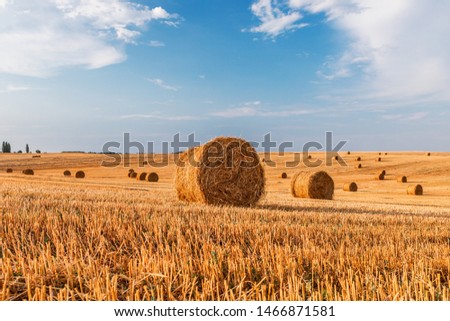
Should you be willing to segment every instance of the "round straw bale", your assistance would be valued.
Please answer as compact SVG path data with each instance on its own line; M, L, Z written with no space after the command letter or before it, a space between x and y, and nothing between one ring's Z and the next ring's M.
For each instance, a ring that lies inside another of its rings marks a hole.
M346 191L353 192L357 192L358 188L357 184L354 182L350 182L352 183L345 183L343 186L343 190Z
M335 156L334 158L335 160L339 160L339 156Z
M284 172L279 176L283 179L285 179L289 176L286 175L288 174Z
M137 174L136 179L140 181L145 181L147 177L147 173L145 172L141 172L143 173Z
M129 173L134 172L134 169L129 169L128 173L129 171Z
M346 153L349 155L352 153L349 151Z
M384 180L385 176L385 175L384 176L382 172L381 172L375 176L375 180Z
M132 172L131 174L130 172L130 178L137 178L137 174L138 175L136 172Z
M83 171L77 171L75 175L76 178L81 178L79 179L85 178L85 172Z
M143 161L143 165L148 165L148 161Z
M381 157L378 157L376 160L376 162L381 162L382 158L381 160Z
M401 176L397 178L397 182L402 183L407 183L407 177L405 176Z
M386 174L386 170L383 170L379 173L382 174L384 177Z
M308 159L312 159L312 155L308 155Z
M362 164L360 162L359 164L355 164L355 166L354 167L358 169L362 168Z
M327 199L331 200L333 198L334 190L334 182L332 178L324 171L320 171L312 173L306 172L299 172L292 177L291 184L291 194L295 197L305 198L320 199Z
M379 153L380 157L382 154L380 151Z
M429 151L427 154L426 152L426 156L431 156L431 153Z
M418 184L419 185L410 185L407 189L407 194L410 195L423 195L423 190L422 186Z
M190 149L182 154L177 167L175 183L178 198L185 201L221 205L248 206L255 205L265 192L265 174L258 155L252 145L243 139L230 137L218 137L201 146Z
M34 171L31 169L25 169L27 170L23 170L23 174L28 175L34 175Z
M6 171L8 173L13 173L13 169L11 168L7 168Z
M63 173L63 175L69 177L67 176L71 176L71 171L67 170L66 169Z
M359 161L363 160L360 158L362 157L358 157L354 160Z
M152 172L148 174L147 179L150 182L158 182L159 178L158 174L154 172Z

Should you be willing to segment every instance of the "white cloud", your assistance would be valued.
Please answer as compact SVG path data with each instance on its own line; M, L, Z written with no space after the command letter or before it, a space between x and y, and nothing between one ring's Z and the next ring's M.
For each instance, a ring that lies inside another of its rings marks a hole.
M31 87L25 86L20 86L9 84L10 85L6 85L4 88L0 89L0 93L7 93L25 91L33 90L36 89Z
M430 113L428 112L415 112L417 113L407 114L399 114L385 115L382 117L386 120L393 121L418 121L423 119L427 117Z
M176 116L163 115L157 114L132 114L128 115L124 115L120 117L123 119L131 119L135 120L144 119L155 119L159 120L178 121L183 121L196 120L203 119L198 117L186 115Z
M29 76L44 77L56 74L63 67L82 67L90 69L99 68L124 61L126 57L123 44L134 43L148 23L155 20L170 21L178 18L168 13L161 7L151 9L145 6L122 0L52 0L30 1L21 0L11 1L0 0L0 42L2 46L0 53L0 73L5 73Z
M153 47L165 47L165 43L161 42L162 41L153 40L149 42L148 45L148 46Z
M210 114L213 116L225 118L253 117L287 117L294 116L315 114L321 112L318 110L304 110L306 109L271 111L265 110L254 107L244 106L245 107L232 108L212 113Z
M177 91L181 88L180 87L169 85L165 83L162 79L156 78L146 78L146 80L161 88L166 90Z
M341 52L337 52L325 62L318 75L330 81L357 75L363 76L359 88L355 88L360 99L399 101L426 99L429 103L450 102L450 44L447 40L450 30L447 16L450 11L450 2L438 0L274 0L259 0L254 2L252 10L257 18L266 17L275 19L276 15L270 15L271 11L278 10L280 16L298 14L304 16L321 13L326 16L326 23L345 36L346 48ZM279 32L266 31L269 36L277 36L286 29L281 28ZM300 24L302 20L301 16L295 23Z
M282 7L277 5L277 1L267 0L258 0L252 4L251 9L253 13L261 22L259 26L253 27L248 31L258 33L263 33L268 36L273 38L287 31L304 27L308 25L304 23L296 23L304 16L298 11L291 11L283 12Z

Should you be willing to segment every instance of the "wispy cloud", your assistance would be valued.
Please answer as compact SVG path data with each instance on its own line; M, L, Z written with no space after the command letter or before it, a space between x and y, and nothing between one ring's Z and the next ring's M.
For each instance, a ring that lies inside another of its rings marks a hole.
M21 86L13 85L9 84L2 88L0 88L0 93L5 93L18 92L25 91L34 90L37 88L33 88L28 86Z
M252 4L251 9L252 13L260 20L260 25L250 28L249 31L255 33L262 33L269 37L273 38L287 31L302 28L309 24L303 23L298 23L303 17L300 11L295 11L289 10L286 12L283 11L283 6L277 3L279 1L265 0L258 0ZM247 31L245 28L243 31Z
M226 109L222 111L218 111L210 114L213 116L225 118L255 117L287 117L294 116L315 114L321 112L317 110L296 109L272 111L260 109L255 107L239 107L235 108Z
M46 77L56 74L63 67L81 67L91 69L99 68L124 61L126 57L123 44L136 44L136 40L148 24L153 21L176 21L179 16L169 13L161 7L150 8L146 6L123 0L52 0L30 1L9 1L1 0L0 5L0 42L2 46L0 53L0 73L39 77Z
M121 119L131 119L135 120L144 119L155 119L159 120L178 121L182 121L197 120L204 119L199 117L186 115L174 116L169 115L153 114L128 114L130 115L125 115L121 116Z
M418 121L423 119L427 117L430 113L428 112L415 112L417 113L407 114L399 114L385 115L384 114L383 119L391 121Z
M146 80L159 87L166 90L177 91L181 88L176 86L166 84L162 79L156 78L146 78Z
M162 42L157 40L152 40L148 42L148 46L153 47L165 47L165 43Z

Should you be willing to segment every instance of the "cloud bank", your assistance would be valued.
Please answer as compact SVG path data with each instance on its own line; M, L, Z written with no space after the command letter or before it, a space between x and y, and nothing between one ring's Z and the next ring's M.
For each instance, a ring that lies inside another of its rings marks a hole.
M46 77L56 74L61 68L72 67L81 67L89 69L94 69L122 62L126 59L124 48L125 44L135 44L143 29L152 21L170 22L175 23L178 16L169 13L161 7L151 8L131 2L120 0L43 0L37 1L15 0L0 0L0 42L2 46L0 53L0 73L37 77Z
M364 77L364 87L359 90L365 92L362 98L387 100L420 99L434 103L450 101L450 44L447 40L450 29L447 16L450 11L450 2L437 0L307 0L258 0L253 3L251 10L261 22L250 31L263 33L272 38L291 30L294 22L282 24L279 17L297 17L294 24L299 25L305 15L324 14L326 18L324 22L333 27L337 32L342 33L349 39L345 50L324 62L324 66L317 74L326 80L333 81L358 75ZM268 23L277 24L277 28L267 28ZM277 14L261 14L260 12L277 12Z

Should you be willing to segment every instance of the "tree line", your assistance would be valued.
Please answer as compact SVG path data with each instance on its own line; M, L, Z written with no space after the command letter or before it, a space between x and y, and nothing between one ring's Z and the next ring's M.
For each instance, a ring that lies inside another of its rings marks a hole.
M10 153L12 152L11 145L9 142L5 141L3 141L2 146L2 153ZM25 151L26 153L30 153L30 149L28 144L26 144ZM41 153L41 151L39 150L34 151L37 153ZM16 153L22 153L22 150L20 150Z

